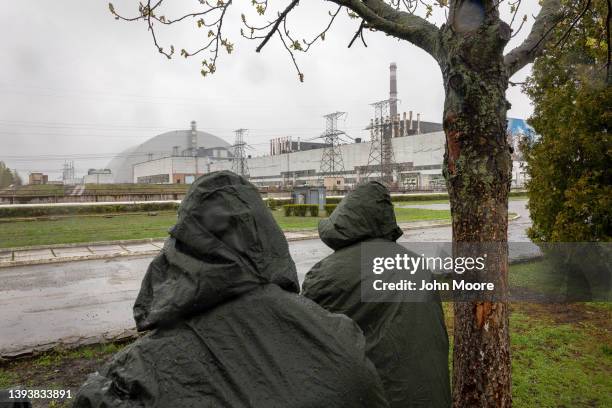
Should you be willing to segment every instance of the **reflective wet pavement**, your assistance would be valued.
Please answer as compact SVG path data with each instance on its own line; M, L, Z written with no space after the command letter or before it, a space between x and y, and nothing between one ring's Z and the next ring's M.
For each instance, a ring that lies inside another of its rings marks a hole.
M103 333L133 328L132 305L139 289L140 282L153 255L117 258L1 268L0 273L0 353L56 342L62 339L74 339L98 336ZM332 251L318 240L290 241L290 249L297 266L300 280L313 265ZM520 242L528 241L524 231L530 224L525 200L510 202L510 211L522 215L519 219L509 224L509 241ZM400 242L437 242L451 240L451 227L412 230L405 233Z

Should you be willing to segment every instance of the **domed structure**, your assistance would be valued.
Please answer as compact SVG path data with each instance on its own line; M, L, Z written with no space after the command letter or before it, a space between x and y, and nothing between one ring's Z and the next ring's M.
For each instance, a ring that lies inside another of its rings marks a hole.
M192 122L192 130L179 130L167 132L154 137L136 146L127 149L111 160L107 166L112 172L114 183L134 183L134 165L145 162L173 156L230 157L230 144L220 138L209 133L198 131L195 126L195 122Z

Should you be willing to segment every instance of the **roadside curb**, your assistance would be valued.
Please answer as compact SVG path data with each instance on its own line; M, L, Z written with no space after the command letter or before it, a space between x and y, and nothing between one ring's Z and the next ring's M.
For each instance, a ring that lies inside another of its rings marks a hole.
M93 255L69 257L47 258L38 260L8 261L0 263L0 273L3 268L19 266L41 265L46 264L64 263L69 262L92 260L100 260L117 258L130 257L138 258L157 254L161 249L160 250L135 252L124 252L109 254Z
M99 335L87 337L73 336L64 338L53 342L37 345L0 351L0 366L4 363L24 358L30 358L35 357L44 353L53 351L70 350L86 346L100 345L111 343L118 343L131 341L141 336L143 334L138 332L135 327L130 329L110 331Z
M73 243L59 244L39 245L22 247L4 248L0 249L0 252L5 252L29 250L56 249L63 248L71 248L84 247L108 245L118 245L151 243L161 241L162 241L166 238L142 238L140 239L118 240Z

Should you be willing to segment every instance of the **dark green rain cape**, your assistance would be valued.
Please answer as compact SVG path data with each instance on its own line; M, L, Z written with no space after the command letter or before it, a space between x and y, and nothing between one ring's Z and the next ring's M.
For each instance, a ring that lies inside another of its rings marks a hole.
M381 383L374 367L365 355L365 340L359 328L346 316L329 313L313 302L297 294L299 287L295 266L290 256L286 239L254 186L244 179L230 172L218 172L199 178L191 187L179 210L178 221L171 231L163 250L152 262L145 276L134 307L134 315L138 330L152 330L117 354L98 372L91 375L76 396L75 407L199 407L259 407L263 408L320 407L388 407Z
M359 186L341 201L330 217L319 222L319 235L323 242L336 251L315 265L306 275L302 288L302 294L331 312L344 314L352 318L363 330L367 341L367 355L375 365L382 380L390 407L403 408L417 407L438 408L447 408L451 406L451 400L448 367L448 339L439 297L433 296L430 302L361 303L361 243L365 241L386 242L396 246L397 253L411 253L394 242L403 234L396 222L393 206L388 190L381 183L371 182Z

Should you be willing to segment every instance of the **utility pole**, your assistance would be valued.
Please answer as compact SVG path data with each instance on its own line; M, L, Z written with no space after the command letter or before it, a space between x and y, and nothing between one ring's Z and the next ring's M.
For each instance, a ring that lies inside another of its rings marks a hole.
M388 99L371 104L375 109L374 118L370 126L371 134L371 143L366 172L366 178L371 178L374 173L378 174L377 180L389 187L393 182L393 171L395 167L392 143L392 123L389 119L389 109L391 100Z
M249 178L249 172L246 154L245 149L246 144L244 141L244 136L248 130L246 129L236 129L235 132L235 141L233 146L233 150L232 171L239 175Z
M319 183L323 185L323 177L332 177L343 176L344 172L344 164L340 148L341 136L346 134L344 131L338 130L338 120L347 114L345 112L336 112L323 116L326 120L326 130L322 137L326 146L323 149L319 173Z

